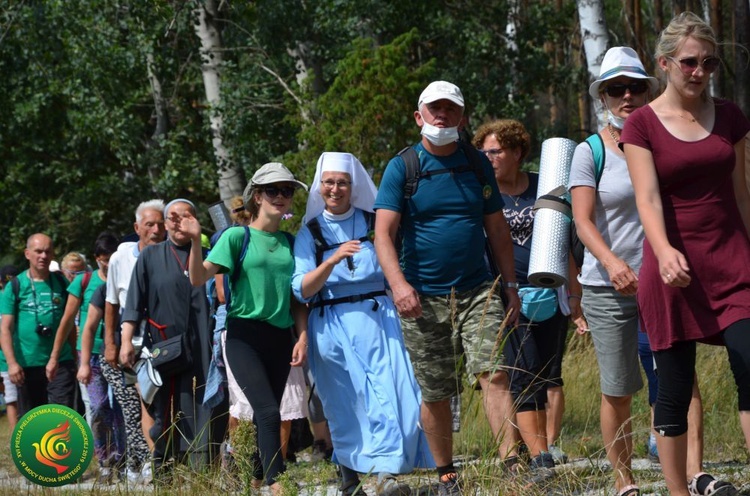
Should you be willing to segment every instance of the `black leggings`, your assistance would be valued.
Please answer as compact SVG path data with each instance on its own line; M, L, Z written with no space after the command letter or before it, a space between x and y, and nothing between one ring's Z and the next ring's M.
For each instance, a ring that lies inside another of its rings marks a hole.
M280 405L289 373L293 344L291 330L278 328L267 323L255 320L231 318L227 322L226 347L226 359L239 386L243 391L254 411L253 421L256 427L258 448L266 484L273 484L278 476L284 471L284 462L281 455L280 430Z
M654 413L654 429L664 436L678 436L687 432L687 416L692 393L696 359L696 341L678 342L671 348L653 353L657 365L658 383L658 390ZM750 319L745 319L734 323L722 332L737 390L739 411L750 411Z

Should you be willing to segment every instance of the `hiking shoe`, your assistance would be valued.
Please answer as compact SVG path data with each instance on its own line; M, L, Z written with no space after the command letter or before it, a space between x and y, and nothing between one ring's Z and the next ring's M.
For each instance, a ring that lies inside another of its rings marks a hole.
M693 477L689 483L688 488L691 496L734 496L740 494L736 488L730 483L725 481L719 481L712 476L704 472L700 472Z
M457 473L450 473L452 474L447 474L441 477L438 486L438 496L461 496L462 494L460 480Z
M99 467L98 473L95 480L95 484L108 485L112 483L113 474L112 470L108 467Z
M368 496L364 490L360 481L350 483L347 487L341 488L341 492L342 496Z
M647 445L648 458L651 462L656 463L660 463L659 457L656 440L656 437L652 432L649 437L648 446Z
M378 483L376 492L377 496L411 496L411 489L409 485L403 482L399 482L395 477L391 476L385 478Z
M550 445L548 451L551 454L556 465L566 464L568 460L568 455L564 452L556 445Z
M223 469L227 471L232 472L236 469L236 462L234 458L234 451L230 444L226 441L223 441L220 446L220 457L222 470Z
M533 458L530 463L529 466L532 471L539 469L546 468L550 469L555 467L555 462L553 457L551 453L542 451L539 455Z

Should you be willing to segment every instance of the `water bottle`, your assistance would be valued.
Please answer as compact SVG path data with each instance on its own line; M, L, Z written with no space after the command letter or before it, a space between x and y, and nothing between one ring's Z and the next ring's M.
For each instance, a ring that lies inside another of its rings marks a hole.
M450 405L452 416L452 432L459 432L460 430L461 399L459 394L452 396L450 401Z

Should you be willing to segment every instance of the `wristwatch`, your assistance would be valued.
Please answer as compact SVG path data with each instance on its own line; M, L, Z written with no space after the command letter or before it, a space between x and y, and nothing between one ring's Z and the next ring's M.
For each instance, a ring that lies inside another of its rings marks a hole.
M519 289L519 283L515 282L505 282L504 285L506 288L513 289Z

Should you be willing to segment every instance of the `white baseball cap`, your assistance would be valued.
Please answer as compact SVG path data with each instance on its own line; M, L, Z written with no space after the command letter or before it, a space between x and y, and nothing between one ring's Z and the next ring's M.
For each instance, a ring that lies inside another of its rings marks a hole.
M420 95L418 102L418 109L424 104L428 104L443 99L449 100L462 107L464 107L464 98L460 89L455 85L446 81L434 81L427 86Z

